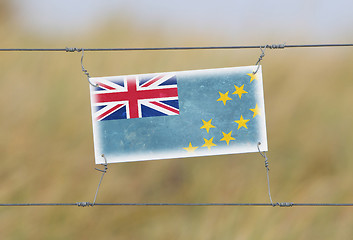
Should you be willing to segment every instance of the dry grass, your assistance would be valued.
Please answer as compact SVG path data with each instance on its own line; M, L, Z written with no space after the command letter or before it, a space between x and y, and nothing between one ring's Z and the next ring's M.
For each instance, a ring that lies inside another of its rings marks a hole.
M65 202L92 201L100 174L94 170L93 149L88 85L80 69L79 53L0 53L1 87L0 149L2 162L0 171L1 187L0 196L1 202ZM353 49L317 49L269 51L263 62L263 70L271 173L272 193L275 201L312 202L353 202L351 147L353 143L352 115L353 69ZM353 216L350 208L298 208L178 207L100 207L88 208L66 207L51 207L11 208L1 207L0 212L0 239L349 239L353 234ZM116 164L111 165L102 185L98 198L99 202L268 202L265 171L260 154L242 155ZM92 76L97 76L251 65L257 60L259 51L183 51L175 52L86 53L85 64ZM165 46L169 45L158 32L148 34L121 28L114 31L108 28L95 33L95 37L75 39L69 42L57 41L49 46L65 46L102 47L109 46ZM11 30L5 26L0 27L4 37L2 47L47 47L45 40ZM194 37L180 38L180 45L213 44L218 42Z

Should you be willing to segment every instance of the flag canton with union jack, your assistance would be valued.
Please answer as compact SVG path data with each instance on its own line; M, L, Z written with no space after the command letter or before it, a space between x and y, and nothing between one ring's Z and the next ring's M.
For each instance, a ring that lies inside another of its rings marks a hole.
M165 74L154 74L119 77L92 78L91 81L98 85L98 87L94 87L92 93L93 116L96 121L123 119L150 117L173 115L179 115L179 108L177 82L176 74L169 73Z

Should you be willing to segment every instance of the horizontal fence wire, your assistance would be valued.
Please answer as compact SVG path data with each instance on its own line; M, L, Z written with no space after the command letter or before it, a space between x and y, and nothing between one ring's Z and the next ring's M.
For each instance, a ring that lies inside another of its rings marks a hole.
M255 49L262 48L273 49L296 48L306 48L329 47L352 47L353 43L346 43L344 44L284 44L259 45L237 46L207 46L185 47L147 47L125 48L67 48L69 47L63 48L0 48L0 51L7 52L17 51L18 52L34 52L38 51L43 52L70 52L93 51L160 51L167 50L165 51L178 50L210 50L243 49Z
M190 207L194 206L207 207L212 206L227 207L225 206L232 207L349 207L353 207L353 203L295 203L291 202L273 203L274 204L268 203L101 203L79 202L74 203L4 203L0 204L0 207L37 207L60 206L74 206L83 207L106 206L141 206L162 207L160 206L168 207L166 206L173 207L171 206L180 207Z

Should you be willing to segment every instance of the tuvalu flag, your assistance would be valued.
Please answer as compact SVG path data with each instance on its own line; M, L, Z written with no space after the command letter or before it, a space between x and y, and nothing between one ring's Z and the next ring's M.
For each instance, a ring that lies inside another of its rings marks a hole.
M258 151L257 144L261 141L261 150L267 151L267 144L263 87L261 66L255 75L253 72L258 66L241 67L201 70L121 76L90 78L91 82L99 85L96 87L90 86L95 154L96 165L104 163L103 153L108 163L190 157L253 152Z

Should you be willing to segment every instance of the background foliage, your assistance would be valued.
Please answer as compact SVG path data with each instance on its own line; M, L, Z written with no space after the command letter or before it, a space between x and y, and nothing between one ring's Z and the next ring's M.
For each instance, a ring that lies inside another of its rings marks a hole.
M4 203L92 201L101 174L94 170L93 148L88 83L80 70L80 53L13 53L0 52L1 86L0 150L1 158L0 178L1 182L0 201ZM272 196L275 202L321 202L344 203L353 201L353 191L351 149L353 142L352 114L353 70L353 48L328 48L324 49L302 49L268 50L263 61L263 72L271 174ZM99 207L88 208L67 207L1 207L0 212L0 235L3 239L349 239L353 234L353 216L350 208L317 208L301 207L291 208L233 207ZM266 176L262 157L257 153L239 155L114 164L110 165L100 190L97 202L268 202ZM102 76L253 65L260 54L260 50L227 50L223 51L130 52L85 53L85 66L92 76ZM9 9L3 4L0 9L0 25L1 47L126 47L171 46L158 29L145 31L135 28L133 24L123 17L115 20L114 28L108 23L104 27L75 39L44 38L15 28ZM175 42L182 46L220 45L215 36L177 35Z

